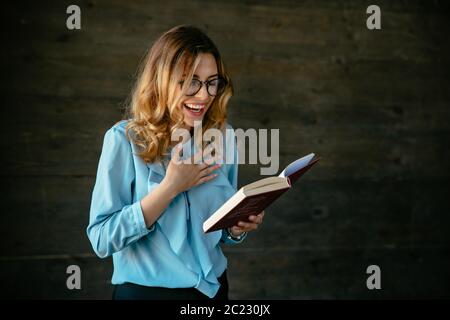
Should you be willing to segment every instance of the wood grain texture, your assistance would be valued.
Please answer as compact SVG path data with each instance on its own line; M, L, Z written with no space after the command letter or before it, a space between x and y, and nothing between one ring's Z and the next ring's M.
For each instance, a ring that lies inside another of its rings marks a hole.
M236 92L229 105L229 121L235 128L280 129L280 169L303 154L314 152L322 157L321 163L282 198L268 209L265 223L240 246L223 248L229 259L230 297L243 299L364 298L449 298L449 182L450 45L448 41L449 23L444 1L377 1L382 11L382 30L370 31L366 28L366 11L369 1L226 1L153 1L85 0L78 3L82 12L82 29L70 32L65 25L68 1L18 1L4 5L1 75L2 110L0 179L2 202L0 277L5 298L107 299L111 297L111 259L102 260L95 257L86 236L90 199L105 131L121 118L139 63L147 48L162 32L178 24L194 24L206 31L219 47L233 80ZM83 273L83 290L76 292L65 289L66 267L71 264L79 264ZM371 264L381 265L383 290L374 293L365 287L366 267ZM250 183L260 174L260 165L240 165L239 185Z

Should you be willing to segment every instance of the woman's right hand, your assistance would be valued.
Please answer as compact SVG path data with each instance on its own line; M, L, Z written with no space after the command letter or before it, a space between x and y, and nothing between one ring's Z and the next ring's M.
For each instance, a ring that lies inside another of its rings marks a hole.
M177 145L174 149L171 160L167 168L165 176L161 184L166 184L176 197L176 195L193 187L214 179L218 174L210 174L219 168L220 168L220 164L211 165L207 163L198 161L202 158L202 150L199 150L196 154L189 158L191 160L187 163L183 163L188 161L180 160L180 153L182 149L182 145Z

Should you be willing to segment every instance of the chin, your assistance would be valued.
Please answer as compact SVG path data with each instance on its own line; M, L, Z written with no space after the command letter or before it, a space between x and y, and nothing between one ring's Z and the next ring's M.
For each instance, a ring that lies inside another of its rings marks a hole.
M203 115L200 117L195 117L189 116L189 115L185 113L184 116L184 124L189 127L191 128L194 127L194 122L203 122L204 118L204 115Z
M187 120L185 120L184 124L189 128L187 129L192 129L194 126L194 121L192 120L185 121ZM195 119L195 121L202 121L203 123L203 118L201 119Z

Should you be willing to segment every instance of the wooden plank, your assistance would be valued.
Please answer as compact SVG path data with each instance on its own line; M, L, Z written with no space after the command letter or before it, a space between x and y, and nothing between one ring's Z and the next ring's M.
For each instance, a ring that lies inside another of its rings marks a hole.
M249 250L244 253L236 251L227 253L229 257L228 273L230 286L230 295L235 299L415 299L445 298L449 296L449 275L447 271L450 266L448 250L438 249L389 249L373 250L369 249L357 250L301 250L296 251L284 250L273 250L269 249L259 250ZM366 272L367 266L376 264L381 268L381 290L367 290L366 281L369 276Z
M22 2L5 4L5 24L2 75L2 104L5 114L0 132L3 153L0 172L3 212L0 271L4 298L109 299L110 293L111 261L95 258L86 235L90 199L105 131L120 119L123 104L130 91L138 63L146 49L162 32L177 24L194 22L208 33L220 48L232 76L236 91L229 108L229 122L236 128L280 128L280 169L303 154L314 152L322 156L321 163L281 199L268 209L265 223L240 246L224 248L230 259L231 298L448 298L449 269L448 203L449 179L448 123L450 46L447 33L449 21L445 14L443 1L381 1L377 3L382 9L382 31L368 31L365 25L367 3L353 0L342 3L331 1L267 1L262 4L252 0L170 2L101 0L82 2L82 30L69 32L65 27L66 7L72 2ZM86 276L82 291L68 291L65 286L65 268L70 264L79 264ZM366 266L381 264L383 291L376 292L365 289ZM260 174L260 165L241 165L238 185L253 182Z
M61 300L98 299L107 300L111 299L113 288L110 281L112 274L112 258L102 260L95 257L86 257L74 255L70 257L52 257L36 259L32 258L13 260L0 260L0 281L2 281L2 286L1 299L15 300L18 299L53 299ZM75 289L69 290L66 285L67 278L71 275L66 273L67 267L71 265L77 265L81 271L81 290Z
M384 177L401 177L411 171L416 173L406 179L420 179L426 177L448 177L448 170L442 170L439 159L449 157L445 139L448 135L448 125L445 120L447 112L438 110L434 113L421 107L416 112L414 108L397 113L395 107L387 107L382 111L374 107L354 109L350 106L342 106L338 109L324 106L322 110L284 108L285 112L293 115L288 122L285 113L278 112L267 105L258 104L251 110L242 106L238 111L238 105L231 107L229 121L235 129L263 128L280 130L280 168L304 153L315 152L324 156L320 169L315 174L315 178L324 179L334 176L336 168L341 168L342 172L356 178L382 179ZM47 97L32 96L10 97L6 96L6 104L14 105L12 112L18 116L5 119L1 132L2 138L1 146L10 156L2 158L1 175L75 175L94 176L97 168L105 131L120 119L123 105L119 99L53 98L50 103ZM18 134L11 138L10 127L14 127ZM352 116L357 116L358 121L353 122ZM424 122L422 117L428 117L428 121ZM242 166L243 173L249 169ZM269 110L266 112L256 112L259 110ZM260 164L253 169L259 169Z
M357 249L341 250L270 250L249 250L244 252L227 250L226 254L229 258L228 276L230 288L230 298L235 299L389 299L415 299L448 298L449 278L447 271L450 266L448 251L436 248L402 249L361 250ZM110 299L112 294L110 279L112 272L110 259L84 258L75 257L59 259L23 260L0 261L0 279L3 284L1 299ZM77 265L81 268L82 290L68 290L66 286L66 267L73 264ZM366 268L374 263L381 268L381 282L382 290L368 290L366 286L367 277Z
M441 227L450 222L447 214L450 210L447 198L449 187L448 181L434 181L414 183L408 180L402 181L394 181L364 182L355 180L317 181L311 180L312 171L282 198L268 209L265 223L246 243L245 248L284 247L298 248L305 245L313 247L369 247L437 245L446 245L448 237L446 229ZM14 176L1 179L2 194L5 199L3 214L4 223L0 226L0 231L4 238L1 243L2 255L13 256L76 253L93 253L86 234L86 228L88 224L91 195L94 181L91 177L79 177L51 176L44 177Z
M94 181L89 177L51 177L14 176L7 178L1 178L2 184L1 188L2 196L5 200L5 205L3 213L4 221L1 225L0 229L2 233L2 256L19 256L76 253L93 253L86 231L89 221L90 200Z

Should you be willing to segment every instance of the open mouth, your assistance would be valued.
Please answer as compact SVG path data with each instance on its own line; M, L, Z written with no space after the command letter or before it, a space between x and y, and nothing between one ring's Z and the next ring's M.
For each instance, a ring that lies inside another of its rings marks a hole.
M186 104L185 105L184 103L184 107L188 112L188 113L194 116L199 116L203 114L205 109L205 105Z

